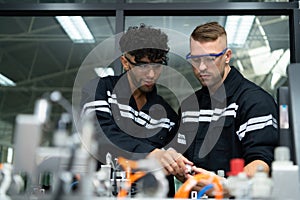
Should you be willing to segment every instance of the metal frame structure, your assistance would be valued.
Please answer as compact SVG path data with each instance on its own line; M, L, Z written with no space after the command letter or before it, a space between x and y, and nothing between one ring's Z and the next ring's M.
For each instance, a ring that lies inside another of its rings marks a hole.
M240 15L288 15L290 18L290 36L291 58L291 63L300 62L300 39L298 36L300 32L300 5L299 1L295 0L288 2L218 2L180 3L126 3L125 0L116 0L116 3L45 3L40 4L22 3L2 4L0 8L0 16L43 16L66 15L104 16L116 16L116 33L122 32L124 30L125 16L197 16Z

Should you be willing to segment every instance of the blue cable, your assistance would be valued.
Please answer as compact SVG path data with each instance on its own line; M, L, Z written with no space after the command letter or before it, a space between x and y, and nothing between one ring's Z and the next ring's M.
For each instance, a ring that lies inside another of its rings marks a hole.
M74 186L79 183L79 181L75 181L73 182L72 182L70 186L70 190L72 190L73 186Z
M205 186L198 192L197 197L197 199L200 199L208 190L213 188L213 184L209 184Z

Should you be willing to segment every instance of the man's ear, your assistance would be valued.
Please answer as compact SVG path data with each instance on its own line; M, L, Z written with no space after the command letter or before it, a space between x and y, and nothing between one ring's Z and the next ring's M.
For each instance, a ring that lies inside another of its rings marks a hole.
M232 56L232 50L230 49L228 49L225 55L225 63L228 64L229 63Z
M127 71L130 69L129 64L129 63L125 57L124 56L123 54L120 58L120 60L124 70Z

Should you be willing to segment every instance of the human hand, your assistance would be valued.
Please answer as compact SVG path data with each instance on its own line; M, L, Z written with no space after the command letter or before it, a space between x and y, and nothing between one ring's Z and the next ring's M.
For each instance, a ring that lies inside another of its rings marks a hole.
M222 194L224 198L228 198L232 196L231 195L227 187L224 187L223 183L227 181L226 180L224 177L219 176L212 172L206 170L202 168L198 168L195 166L193 166L192 169L195 175L196 174L204 174L208 175L209 178L205 179L202 179L199 181L197 183L192 189L194 191L201 191L204 187L214 183L215 185L218 181L220 185L221 184L219 187L219 189L221 185L221 188ZM211 197L212 197L216 195L215 188L215 186L204 193ZM188 175L188 178L194 177L192 175Z
M194 166L192 166L193 175L189 174L188 173L187 178L189 178L193 177L194 174L207 174L211 176L212 178L210 179L202 179L199 181L198 181L197 185L196 185L191 189L194 191L199 191L204 187L212 183L213 178L213 176L214 176L216 175L212 172L205 170L205 169Z
M264 170L264 172L268 174L270 169L268 165L264 161L260 160L255 160L251 162L244 167L244 171L247 175L249 177L253 177L257 171L258 166L262 166Z
M172 174L173 175L186 176L188 170L186 167L187 164L192 166L194 164L186 158L181 154L176 151L177 150L171 149L165 150L155 149L147 156L150 157L155 157L164 168L166 174L168 175Z
M224 194L224 193L221 180L222 178L213 173L208 171L201 168L196 168L198 167L193 166L192 169L195 174L191 175L192 174L187 174L188 178L181 187L180 187L175 195L176 198L188 198L189 193L192 191L196 191L198 192L197 197L198 195L203 196L201 195L206 194L209 196L213 196L217 199L222 199Z

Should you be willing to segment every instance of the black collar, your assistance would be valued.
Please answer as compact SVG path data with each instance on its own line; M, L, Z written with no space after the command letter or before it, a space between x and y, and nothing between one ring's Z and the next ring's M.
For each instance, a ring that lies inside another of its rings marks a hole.
M216 91L211 97L212 98L217 101L222 102L227 98L233 96L236 90L240 85L243 78L242 74L233 66L229 66L231 67L231 69L224 81L222 85ZM209 91L207 87L203 87L202 90L204 93L205 94L209 95Z

